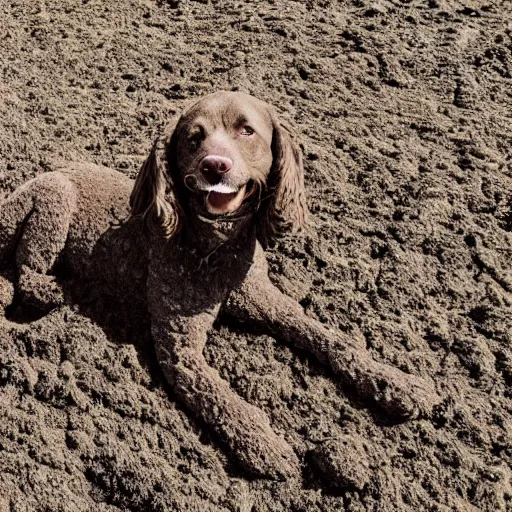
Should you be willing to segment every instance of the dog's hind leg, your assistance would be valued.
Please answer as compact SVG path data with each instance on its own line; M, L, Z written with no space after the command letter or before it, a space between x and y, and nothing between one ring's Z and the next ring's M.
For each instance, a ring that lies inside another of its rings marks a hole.
M11 304L14 296L14 288L11 282L5 277L0 274L0 311L4 310L8 306Z
M15 269L7 265L7 257L13 253L18 239L21 233L24 223L29 215L33 208L33 190L36 186L35 183L36 179L26 183L17 189L9 196L0 202L0 266L2 270L2 275L0 275L0 307L2 310L12 303L14 295L14 289L12 281Z
M53 276L48 275L65 244L72 215L76 206L76 192L73 184L63 173L51 172L40 176L22 185L0 205L0 260L10 252L14 252L18 279L18 289L22 302L39 309L48 309L54 307L62 302L62 293Z

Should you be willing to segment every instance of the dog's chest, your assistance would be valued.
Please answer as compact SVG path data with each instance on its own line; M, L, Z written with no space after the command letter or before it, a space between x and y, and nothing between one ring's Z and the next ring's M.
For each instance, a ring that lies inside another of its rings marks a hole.
M147 294L150 311L158 311L159 315L171 316L182 315L192 315L202 312L214 311L226 298L230 291L241 283L251 264L251 258L247 255L245 250L236 250L228 245L222 247L210 254L207 259L196 249L185 244L181 245L170 242L160 241L150 248L147 284Z

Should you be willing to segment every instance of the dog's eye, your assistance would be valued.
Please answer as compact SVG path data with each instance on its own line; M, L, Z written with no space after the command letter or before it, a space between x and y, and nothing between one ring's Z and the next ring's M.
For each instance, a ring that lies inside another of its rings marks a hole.
M192 149L196 149L204 138L204 131L202 130L198 130L189 135L188 140L189 145Z
M247 125L244 125L240 130L240 134L246 136L250 136L254 134L254 130L251 126Z

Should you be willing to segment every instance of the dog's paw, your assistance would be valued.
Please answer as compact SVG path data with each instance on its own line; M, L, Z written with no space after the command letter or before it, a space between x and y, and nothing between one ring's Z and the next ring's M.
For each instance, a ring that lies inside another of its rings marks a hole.
M256 476L270 478L278 480L284 480L298 478L300 474L299 462L295 453L289 444L283 439L276 434L266 422L262 423L253 421L250 429L246 430L242 435L237 444L236 452L240 462L249 472Z
M19 281L18 285L22 302L28 306L36 309L40 311L48 311L63 304L64 300L64 295L61 286L56 282L55 277L38 273L26 267L24 267L20 273Z
M344 435L344 436L329 438L317 445L309 454L312 463L313 469L318 470L318 476L323 479L326 489L343 490L352 489L362 491L369 484L372 474L371 463L368 456L369 449L359 437Z
M398 421L405 421L430 416L433 408L441 400L431 383L417 376L405 373L393 367L372 361L368 366L364 374L359 375L356 384L359 391L363 391L366 396L375 402L378 408L382 410L392 419Z
M441 401L432 383L420 377L405 373L394 367L376 361L363 349L345 346L339 350L333 351L329 354L329 363L344 384L352 388L362 399L372 402L392 420L397 422L430 416L435 405Z

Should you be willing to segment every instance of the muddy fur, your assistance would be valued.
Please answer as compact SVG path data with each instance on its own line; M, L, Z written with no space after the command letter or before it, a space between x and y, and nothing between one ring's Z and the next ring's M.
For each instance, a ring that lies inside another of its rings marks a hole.
M204 360L203 351L207 336L224 305L227 314L261 326L262 331L309 352L326 364L363 399L377 406L399 421L429 414L439 397L424 380L375 361L349 337L328 329L306 315L296 302L282 294L269 280L265 255L256 237L261 230L276 234L277 228L258 228L263 223L272 222L277 213L264 213L266 205L259 201L252 205L249 195L241 209L243 214L205 216L198 205L200 190L185 191L185 178L202 174L197 169L203 156L219 150L220 142L212 148L210 138L217 141L222 135L207 135L196 150L195 164L189 155L188 134L195 124L213 118L226 119L235 107L234 119L254 117L255 99L238 93L221 93L208 96L190 107L164 138L161 148L155 144L132 189L132 182L111 170L87 164L76 165L42 175L20 187L0 205L0 257L7 259L13 253L17 272L20 301L41 309L50 309L63 301L63 293L51 272L57 260L74 281L93 281L97 287L106 287L111 297L123 291L121 297L145 294L158 361L174 392L186 406L216 432L244 468L256 475L283 478L299 475L299 460L283 438L274 433L265 414L239 397ZM251 140L260 137L257 159L243 142L244 153L224 145L221 150L233 159L235 167L226 174L229 179L248 179L262 175L277 185L262 184L262 195L274 195L280 224L292 228L301 226L306 213L296 213L305 207L300 152L290 136L281 134L277 120L267 115L266 122L272 135L266 142L259 134L265 131L254 119L256 131ZM148 228L148 219L153 223L176 228L159 237L157 227ZM130 252L130 260L120 257L120 247ZM161 203L167 199L174 210L166 212ZM227 223L230 227L221 237L218 226ZM265 158L265 144L274 159ZM180 222L168 220L179 215L185 216ZM132 208L130 217L128 209L130 191ZM142 231L133 224L144 224ZM253 169L263 166L258 173Z

